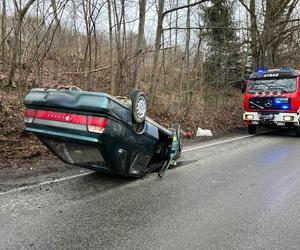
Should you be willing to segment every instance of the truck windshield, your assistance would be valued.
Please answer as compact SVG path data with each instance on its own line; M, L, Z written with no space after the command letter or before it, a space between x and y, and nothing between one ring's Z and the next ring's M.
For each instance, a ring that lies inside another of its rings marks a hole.
M265 92L269 91L273 91L290 92L288 93L293 92L296 90L296 78L289 78L285 79L264 79L250 80L248 86L248 93L254 93L258 91L262 91Z

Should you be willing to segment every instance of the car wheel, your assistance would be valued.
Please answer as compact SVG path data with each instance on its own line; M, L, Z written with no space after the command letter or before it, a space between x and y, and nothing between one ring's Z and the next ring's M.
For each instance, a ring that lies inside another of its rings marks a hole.
M295 132L295 136L298 137L300 137L300 126L295 126L294 128Z
M132 107L132 115L135 123L142 123L145 121L147 109L146 97L145 95L142 91L135 89L130 92L129 97L131 99Z
M251 124L253 125L248 125L248 133L251 134L256 134L257 125L255 125Z

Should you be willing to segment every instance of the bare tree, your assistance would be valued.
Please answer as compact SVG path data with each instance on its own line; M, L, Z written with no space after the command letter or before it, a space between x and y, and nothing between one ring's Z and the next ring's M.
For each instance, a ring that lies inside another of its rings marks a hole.
M249 8L244 0L238 0L243 5L250 15L251 24L250 25L252 59L254 68L263 65L271 67L277 66L282 63L278 59L278 50L287 38L300 28L299 18L293 19L292 15L299 1L300 0L286 0L282 1L276 0L270 0L262 1L260 5L264 6L258 10L262 13L258 13L257 1L253 0L250 0L250 4ZM263 17L263 24L259 26L258 23L262 15ZM296 25L292 24L296 23Z
M8 68L8 73L6 81L6 86L11 86L15 73L17 61L17 56L19 52L20 35L22 23L25 16L27 12L31 6L35 1L36 0L28 0L24 7L22 8L18 5L17 0L14 0L15 11L16 21L15 19L14 32L14 36L12 46L12 57L9 69Z
M186 5L178 6L177 6L168 10L164 11L164 5L165 1L163 0L158 0L158 17L156 33L155 45L155 49L152 68L150 86L149 90L150 94L150 106L153 102L153 100L155 93L156 86L155 88L155 86L157 82L157 74L159 62L159 57L161 46L161 40L163 32L163 23L164 17L168 14L172 12L175 12L181 9L189 8L200 4L206 2L211 1L209 0L202 0L191 3L190 4L190 0Z

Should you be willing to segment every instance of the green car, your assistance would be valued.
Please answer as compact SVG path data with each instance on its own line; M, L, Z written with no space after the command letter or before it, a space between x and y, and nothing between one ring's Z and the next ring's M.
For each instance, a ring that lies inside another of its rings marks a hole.
M181 153L181 146L179 126L175 125L170 131L146 116L146 98L143 92L134 89L127 98L119 99L105 93L82 91L75 87L58 89L32 89L23 101L26 106L25 117L26 131L31 132L60 159L67 163L95 170L119 175L140 177L159 168L161 177L170 164L178 159Z

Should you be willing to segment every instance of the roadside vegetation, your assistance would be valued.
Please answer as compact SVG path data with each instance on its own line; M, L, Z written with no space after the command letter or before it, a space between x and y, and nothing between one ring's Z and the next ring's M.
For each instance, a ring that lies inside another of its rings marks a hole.
M133 88L139 88L147 93L151 117L167 127L173 122L179 122L185 130L196 131L198 127L212 130L213 134L219 134L231 128L242 126L242 100L241 85L251 72L260 66L274 67L289 66L299 69L300 35L299 0L147 0L1 0L0 61L0 168L17 167L21 164L47 160L52 158L43 147L32 137L23 133L23 98L30 89L36 87L56 87L62 85L75 85L84 90L107 92L118 96L125 95Z

